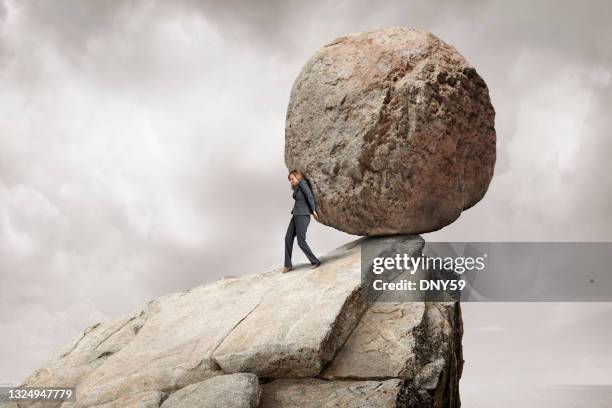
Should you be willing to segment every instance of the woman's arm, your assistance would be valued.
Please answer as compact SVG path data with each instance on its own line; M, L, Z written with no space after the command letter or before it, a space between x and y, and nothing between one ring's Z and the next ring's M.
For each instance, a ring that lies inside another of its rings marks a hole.
M309 205L311 212L316 214L316 206L313 194L309 187L307 182L305 180L301 180L299 184L306 197L308 205Z

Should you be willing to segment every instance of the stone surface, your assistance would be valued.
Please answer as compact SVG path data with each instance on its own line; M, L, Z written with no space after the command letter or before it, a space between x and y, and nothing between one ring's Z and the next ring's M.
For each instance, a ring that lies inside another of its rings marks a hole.
M413 234L436 230L456 220L462 211L474 205L484 196L493 174L496 153L495 114L485 82L457 50L426 31L397 27L383 29L340 37L319 49L302 69L292 88L286 117L285 160L288 169L300 169L310 181L317 203L321 223L352 234L371 235Z
M98 367L110 356L117 352L134 338L146 320L144 310L138 310L130 315L107 322L97 324L87 328L71 342L51 356L47 362L40 368L34 371L24 382L32 387L41 386L52 384L59 386L72 387Z
M211 406L227 406L225 398L252 406L258 397L258 376L268 396L260 400L276 406L315 406L325 395L329 396L325 406L458 407L458 382L461 371L461 317L458 303L368 303L364 301L360 267L365 243L373 243L367 253L379 256L402 250L416 257L422 252L424 242L420 236L363 237L321 257L323 264L314 270L307 265L298 265L288 274L278 270L235 278L228 278L190 290L161 297L125 317L91 326L24 381L23 386L76 386L78 403L63 403L60 407L144 407L203 406L210 401ZM292 397L293 389L304 389Z
M319 377L330 380L347 379L381 379L393 377L409 379L402 395L418 401L425 407L460 407L458 384L463 364L461 340L462 334L462 322L459 304L450 302L425 303L421 302L382 302L372 304L333 361Z
M425 303L420 302L400 303L382 302L373 304L365 313L350 337L336 356L331 364L320 377L328 379L344 379L348 378L357 379L403 377L409 372L411 377L417 372L415 352L418 329L424 325L425 311Z
M294 269L292 273L282 274L278 270L244 277L227 279L183 293L172 294L156 300L148 309L146 322L135 338L82 381L77 388L83 405L107 401L117 394L154 389L169 392L221 373L252 372L265 377L291 376L315 376L332 357L356 323L363 307L355 299L360 287L359 270L359 245L347 245L329 256L325 265L315 270Z
M463 334L463 328L460 304L452 302L436 302L434 303L427 303L425 324L419 331L420 339L416 342L420 345L415 352L419 369L410 380L415 394L424 401L429 401L427 406L436 407L460 407L459 383L464 363L461 342Z
M161 391L146 391L138 393L122 395L121 397L113 401L94 406L96 408L158 408L164 395Z
M402 388L402 381L398 379L393 379L385 381L328 381L317 379L304 379L300 380L280 379L263 385L263 390L261 404L261 408L329 408L333 407L352 408L361 408L372 407L383 408L399 406L397 400Z
M226 372L253 372L262 377L307 377L317 375L327 363L331 361L336 351L343 343L365 309L365 305L360 296L360 253L358 244L347 247L325 259L320 267L308 273L303 270L296 270L278 277L258 304L224 340L214 354L215 362Z
M215 408L219 407L228 408L254 408L258 406L261 392L257 376L249 373L238 373L236 374L222 375L211 378L207 380L189 385L175 392L162 403L161 408L190 408L194 407L203 408Z

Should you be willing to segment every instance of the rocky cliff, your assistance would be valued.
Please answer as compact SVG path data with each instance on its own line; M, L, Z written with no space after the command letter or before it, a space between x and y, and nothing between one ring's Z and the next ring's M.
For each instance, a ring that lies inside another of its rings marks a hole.
M351 242L322 257L323 265L315 270L300 265L285 275L278 270L222 280L159 298L126 316L89 327L24 381L23 386L75 386L77 403L65 403L60 407L163 407L449 407L460 407L458 387L463 362L461 351L462 323L459 303L418 303L366 302L362 294L360 245L370 237ZM398 236L389 241L400 242L416 256L423 249L423 240L418 236ZM49 405L20 403L19 407Z

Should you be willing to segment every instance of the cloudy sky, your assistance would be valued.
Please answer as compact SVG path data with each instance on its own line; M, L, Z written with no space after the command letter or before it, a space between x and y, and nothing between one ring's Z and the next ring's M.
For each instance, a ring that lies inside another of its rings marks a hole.
M423 28L455 46L472 63L487 83L496 113L498 156L494 179L485 198L444 230L423 235L429 241L612 241L612 118L612 8L605 1L392 1L374 4L370 1L109 1L101 2L0 0L0 341L0 382L18 383L51 354L90 324L119 316L162 294L190 288L226 275L242 275L281 266L282 243L292 201L283 160L284 121L290 88L301 67L319 46L343 34L394 25ZM465 304L465 365L463 385L467 391L486 382L612 383L610 347L612 304L546 304ZM309 230L309 240L316 253L323 253L353 238L314 222Z

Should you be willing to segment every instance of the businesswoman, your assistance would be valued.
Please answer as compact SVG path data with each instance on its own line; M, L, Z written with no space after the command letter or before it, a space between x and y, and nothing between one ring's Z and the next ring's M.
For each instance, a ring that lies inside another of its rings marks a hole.
M298 245L305 254L310 262L313 268L318 267L321 263L318 258L314 255L306 242L306 233L310 220L311 212L317 220L318 218L314 198L307 181L303 177L300 171L296 170L292 170L288 176L289 181L293 190L293 197L295 201L290 222L285 237L285 255L283 272L287 272L292 269L292 263L291 261L294 238L297 236Z

